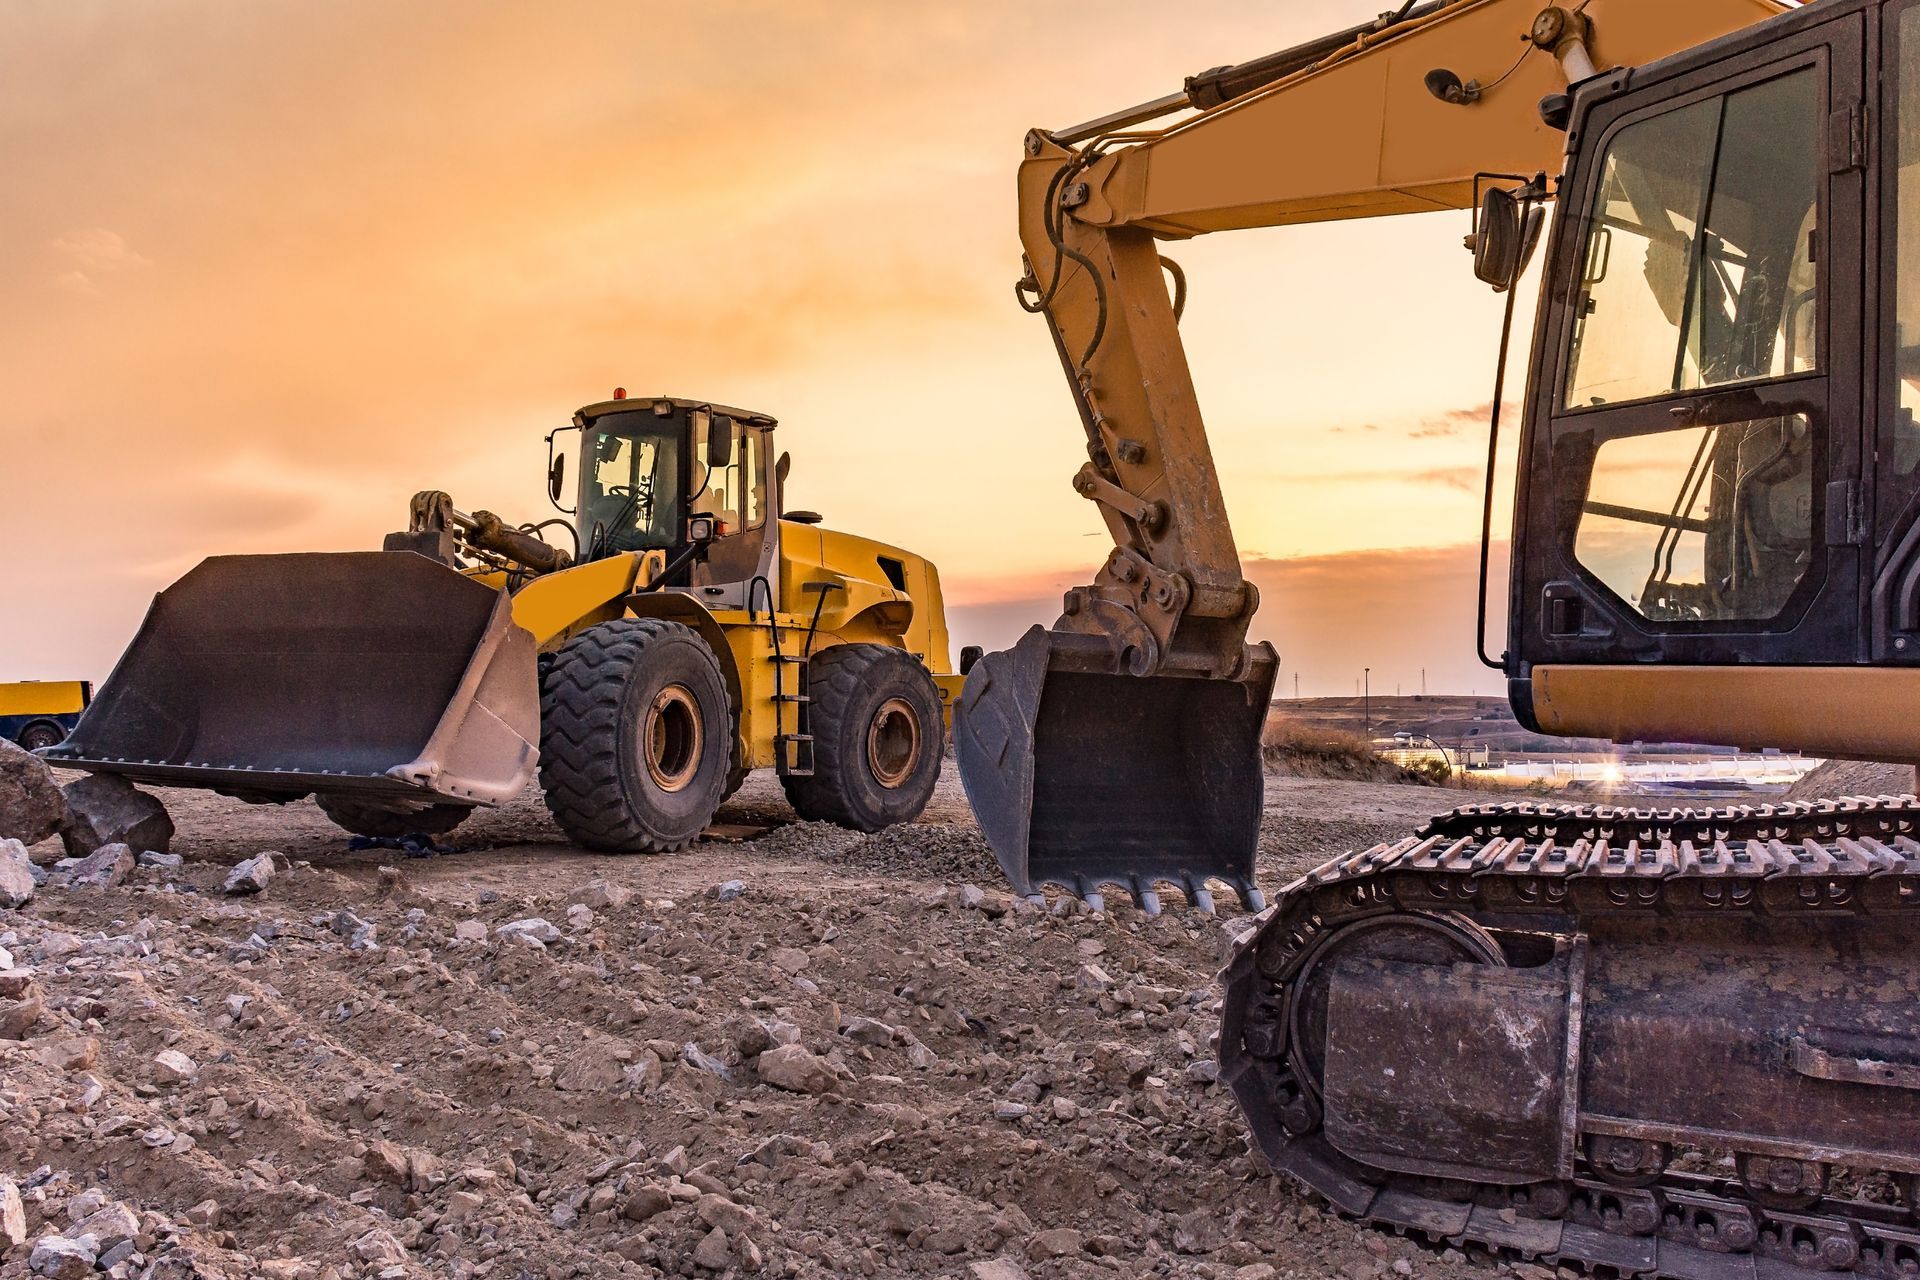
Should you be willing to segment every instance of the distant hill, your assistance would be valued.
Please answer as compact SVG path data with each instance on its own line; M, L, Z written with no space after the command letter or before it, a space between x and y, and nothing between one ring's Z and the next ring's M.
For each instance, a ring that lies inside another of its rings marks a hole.
M1505 698L1452 695L1395 696L1276 699L1271 705L1269 718L1377 738L1389 738L1401 732L1432 738L1449 750L1486 748L1495 752L1551 754L1604 754L1617 745L1605 739L1556 737L1531 732L1517 723ZM1729 748L1679 743L1631 743L1639 754L1710 754L1733 751Z

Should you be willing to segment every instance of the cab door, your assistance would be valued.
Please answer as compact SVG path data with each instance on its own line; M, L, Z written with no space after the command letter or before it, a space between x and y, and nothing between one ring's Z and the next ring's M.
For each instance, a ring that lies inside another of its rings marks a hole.
M1804 9L1705 51L1712 59L1647 75L1616 73L1575 123L1577 159L1561 191L1560 227L1539 327L1518 501L1509 662L1517 710L1547 732L1765 743L1737 706L1702 706L1702 688L1737 704L1761 693L1749 679L1713 685L1684 669L1856 664L1862 656L1861 332L1864 147L1861 123L1864 18L1856 11L1823 22Z

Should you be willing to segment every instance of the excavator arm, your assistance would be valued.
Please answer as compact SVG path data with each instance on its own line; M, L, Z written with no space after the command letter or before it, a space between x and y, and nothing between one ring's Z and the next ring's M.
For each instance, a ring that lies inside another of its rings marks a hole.
M1483 180L1558 172L1566 138L1554 125L1569 85L1602 67L1638 65L1734 31L1787 9L1775 0L1592 0L1541 9L1537 0L1446 0L1402 9L1291 50L1190 78L1182 92L1066 130L1029 132L1017 185L1027 272L1019 287L1023 307L1045 316L1078 408L1090 455L1072 485L1098 507L1115 547L1091 584L1068 591L1059 622L978 663L956 713L956 752L983 831L1021 892L1054 882L1096 899L1101 885L1119 885L1151 907L1157 882L1173 882L1204 906L1208 880L1224 880L1253 904L1252 861L1260 808L1259 742L1276 662L1270 647L1245 641L1259 598L1242 570L1178 327L1186 283L1160 243L1214 231L1471 207ZM1141 127L1190 108L1199 112L1149 130Z

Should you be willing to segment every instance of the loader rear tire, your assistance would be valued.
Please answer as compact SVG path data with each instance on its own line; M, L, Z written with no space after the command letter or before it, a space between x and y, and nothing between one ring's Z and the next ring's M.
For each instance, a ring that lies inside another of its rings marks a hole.
M367 837L399 839L411 835L437 836L450 832L472 814L472 806L457 804L432 804L410 812L396 812L362 804L344 796L322 794L315 797L316 804L335 825L353 834Z
M566 642L543 676L540 777L549 811L571 839L587 848L612 854L677 851L699 837L720 805L733 756L735 731L730 695L716 656L696 631L672 621L626 618L594 625Z
M808 723L814 739L814 772L812 776L782 778L789 802L802 819L825 821L869 833L918 818L933 794L943 757L944 727L938 691L928 670L908 652L885 645L851 644L830 648L810 660Z

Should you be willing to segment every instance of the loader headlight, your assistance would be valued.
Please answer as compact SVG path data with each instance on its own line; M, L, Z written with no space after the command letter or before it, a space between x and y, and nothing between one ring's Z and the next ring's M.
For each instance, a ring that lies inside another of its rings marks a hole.
M687 539L690 544L702 544L712 541L716 535L715 521L712 516L701 515L688 518Z

